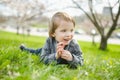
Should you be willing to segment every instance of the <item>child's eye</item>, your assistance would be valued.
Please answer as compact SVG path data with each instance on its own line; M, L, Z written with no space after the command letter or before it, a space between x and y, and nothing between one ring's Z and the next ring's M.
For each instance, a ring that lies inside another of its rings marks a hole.
M66 32L66 30L61 30L61 32Z
M73 29L70 31L73 32Z

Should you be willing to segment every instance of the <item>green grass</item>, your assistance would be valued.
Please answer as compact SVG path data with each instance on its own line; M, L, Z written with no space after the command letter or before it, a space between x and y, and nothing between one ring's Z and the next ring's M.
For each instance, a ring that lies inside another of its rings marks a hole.
M38 28L47 28L48 26L48 25L44 23L39 23L41 24L34 24L31 26Z
M46 37L30 36L29 37L24 35L17 35L13 33L6 32L0 31L0 80L120 80L120 49L120 45L113 45L109 44L108 47L109 48L105 51L98 50L98 44L95 46L94 46L89 42L87 42L79 41L79 43L83 52L84 61L84 65L79 67L75 70L67 68L65 65L51 66L50 64L49 66L39 62L39 56L29 54L26 52L21 52L19 49L19 45L22 43L32 48L37 48L42 47L45 42Z

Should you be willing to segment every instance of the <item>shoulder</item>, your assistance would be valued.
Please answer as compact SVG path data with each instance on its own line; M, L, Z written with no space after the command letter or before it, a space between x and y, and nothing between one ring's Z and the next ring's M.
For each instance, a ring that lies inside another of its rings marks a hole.
M52 47L54 45L55 41L55 39L50 37L49 36L46 40L46 43L44 43L50 47Z
M46 39L46 43L52 43L53 38L49 37Z
M51 37L49 37L45 40L48 41L52 40L51 39Z
M77 41L78 40L72 39L70 43L71 46L79 45Z
M54 41L55 39L51 37L49 37L45 40L48 41Z
M73 41L72 39L69 45L70 47L75 49L76 50L80 49L80 46L77 40L73 39Z
M51 38L49 36L46 40L45 45L44 43L44 47L48 47L51 43Z

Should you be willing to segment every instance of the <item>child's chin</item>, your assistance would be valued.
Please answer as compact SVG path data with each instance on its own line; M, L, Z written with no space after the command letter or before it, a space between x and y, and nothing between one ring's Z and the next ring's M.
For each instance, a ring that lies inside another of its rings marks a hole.
M68 41L66 42L65 40L64 45L68 45L70 41Z

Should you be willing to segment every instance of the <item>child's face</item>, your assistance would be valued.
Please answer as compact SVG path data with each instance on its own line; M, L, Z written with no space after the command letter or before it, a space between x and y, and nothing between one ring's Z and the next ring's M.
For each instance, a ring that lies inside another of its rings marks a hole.
M67 45L68 43L69 45L69 43L73 37L74 33L74 28L75 28L73 23L72 22L68 22L63 20L61 22L60 20L60 25L58 27L55 31L55 33L53 33L53 37L55 37L55 38L58 42L62 42Z

